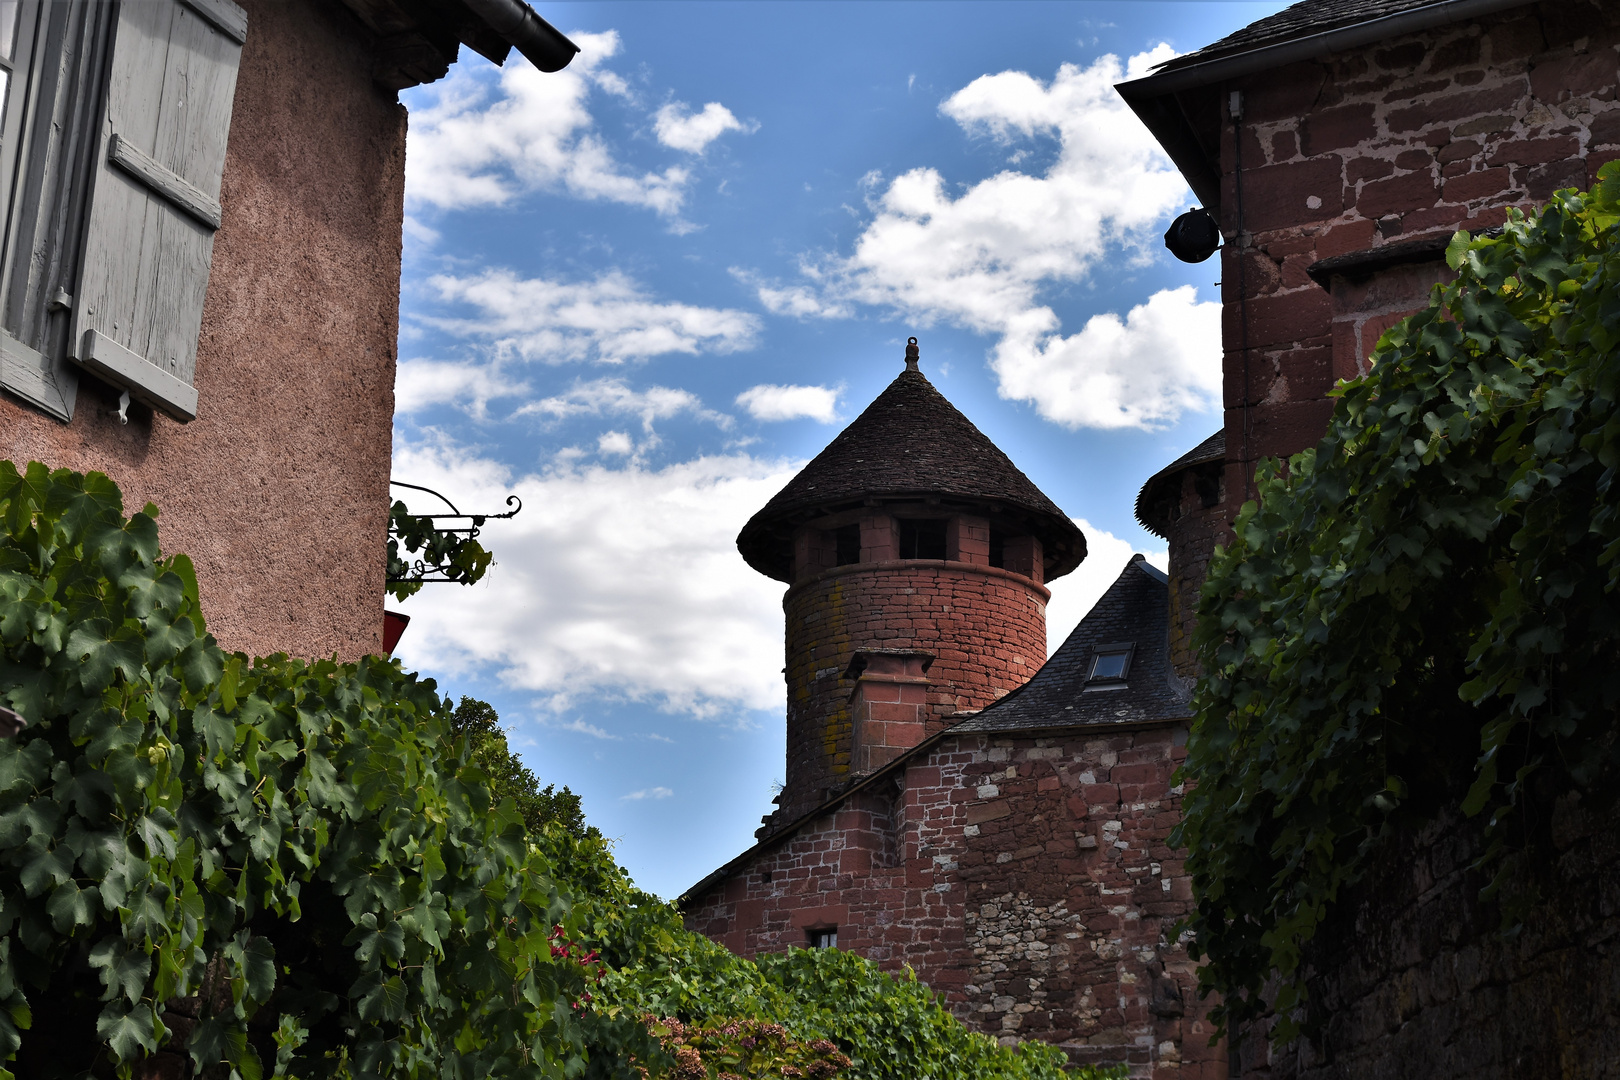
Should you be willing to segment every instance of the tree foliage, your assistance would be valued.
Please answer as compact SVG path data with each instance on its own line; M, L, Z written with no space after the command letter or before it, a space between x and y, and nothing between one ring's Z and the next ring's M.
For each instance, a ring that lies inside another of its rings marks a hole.
M1204 957L1202 985L1223 995L1225 1022L1240 1021L1267 1008L1261 993L1274 978L1281 1037L1293 1035L1303 950L1338 898L1397 829L1431 819L1448 802L1486 818L1499 883L1524 842L1523 812L1531 779L1551 771L1591 791L1616 764L1616 706L1620 704L1619 495L1614 482L1620 463L1620 163L1609 164L1591 196L1564 190L1533 217L1512 212L1499 238L1457 234L1447 254L1456 281L1435 288L1428 307L1381 337L1370 375L1342 385L1327 435L1315 449L1259 469L1259 500L1242 508L1231 545L1215 555L1201 601L1197 641L1204 668L1184 776L1194 782L1176 842L1187 846L1197 905L1189 923Z
M530 834L540 834L547 824L556 823L574 836L583 837L596 830L585 823L580 798L565 786L559 793L552 784L542 788L537 777L510 748L496 710L486 702L463 696L451 717L449 729L452 737L467 738L469 762L487 775L491 791L497 801L511 797Z

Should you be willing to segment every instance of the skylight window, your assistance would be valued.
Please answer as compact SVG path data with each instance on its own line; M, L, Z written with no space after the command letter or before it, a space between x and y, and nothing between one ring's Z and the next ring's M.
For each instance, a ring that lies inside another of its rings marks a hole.
M1125 685L1134 651L1134 643L1117 643L1097 646L1094 650L1087 678L1087 689L1121 688Z

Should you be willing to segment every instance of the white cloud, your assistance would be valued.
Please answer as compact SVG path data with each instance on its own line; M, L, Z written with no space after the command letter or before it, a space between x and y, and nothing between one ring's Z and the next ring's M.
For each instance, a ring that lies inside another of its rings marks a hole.
M580 718L559 719L555 718L542 718L541 723L546 727L556 730L588 735L598 739L618 741L621 737L613 734Z
M517 411L517 415L539 415L562 419L580 416L627 415L640 417L645 432L651 433L653 422L687 413L727 428L731 422L731 417L703 407L701 399L686 390L659 386L636 390L620 379L601 379L575 385L564 393L526 404ZM598 445L606 450L608 444L617 447L621 438L628 453L629 439L621 433L608 432Z
M1055 364L1057 385L1071 387L1088 381L1074 369L1097 362L1107 365L1095 382L1114 395L1091 409L1071 402L1041 414L1070 426L1152 427L1172 422L1183 410L1209 407L1205 363L1216 347L1173 332L1158 337L1175 350L1176 362L1156 365L1156 372L1196 370L1198 388L1189 394L1146 378L1123 378L1116 366L1150 331L1126 318L1122 333L1110 337L1106 318L1069 338L1043 294L1048 288L1087 279L1108 256L1145 259L1165 217L1189 198L1185 183L1156 142L1113 89L1114 84L1174 55L1168 45L1161 45L1124 63L1110 54L1085 67L1065 63L1049 83L1015 70L980 77L942 102L941 111L969 134L1003 144L1055 137L1058 156L1039 174L1009 168L959 191L935 168L915 168L886 182L875 173L864 180L870 217L848 256L831 255L806 262L806 282L759 298L773 312L812 317L854 303L891 308L924 325L939 319L998 338L991 354L1003 397L1041 402L1049 384L1034 369ZM1178 318L1178 330L1206 325L1204 309L1162 293L1147 305L1149 316L1168 310ZM1103 348L1096 362L1084 351Z
M729 109L717 102L707 103L701 111L693 114L685 103L673 102L660 107L654 115L654 129L659 142L674 149L697 154L703 153L709 144L729 131L751 132L757 129L757 124L745 125L734 116Z
M623 801L635 801L651 799L656 800L666 799L674 795L673 790L667 787L657 786L632 792L620 797Z
M1076 518L1075 523L1086 536L1088 556L1074 572L1049 584L1052 596L1047 609L1047 638L1049 655L1058 649L1084 616L1120 575L1133 554L1142 553L1150 563L1162 570L1168 567L1168 550L1135 548L1130 542L1092 525L1087 520Z
M635 281L619 271L610 271L592 280L577 282L540 278L521 278L507 269L490 269L469 276L435 275L427 283L445 302L469 304L478 314L471 318L425 318L421 320L463 337L488 339L501 354L554 363L581 361L615 364L671 353L732 352L752 347L761 326L758 317L748 312L654 300Z
M816 386L780 385L762 384L747 389L736 397L736 404L745 409L756 419L764 421L782 421L800 418L811 418L823 423L833 423L838 419L836 409L840 389Z
M628 433L616 431L610 431L598 436L598 452L605 455L620 456L629 456L634 450L634 444Z
M851 305L835 299L815 285L782 285L777 282L769 282L758 275L743 268L731 267L730 272L738 281L754 290L761 304L771 313L799 318L848 318L855 311ZM819 278L819 272L812 264L802 267L804 273L814 279Z
M415 413L437 404L452 404L477 417L484 417L490 400L525 395L529 390L527 383L505 377L496 365L469 361L449 361L415 358L402 361L396 367L395 412L400 415Z
M591 699L634 700L693 715L726 718L744 710L783 709L780 602L784 586L753 571L737 555L733 540L741 527L802 465L733 454L650 468L634 461L615 468L564 461L547 471L518 477L496 462L446 442L396 443L393 475L443 491L463 507L500 507L508 494L520 495L525 507L514 519L488 524L482 538L496 558L486 580L473 587L434 586L401 605L414 619L397 652L408 666L426 665L444 673L490 672L512 688L536 691L552 709Z
M648 208L668 218L677 218L691 177L682 166L638 173L619 162L595 128L587 103L593 89L620 96L630 95L624 80L601 65L620 50L616 32L570 34L582 51L565 70L544 74L514 55L495 77L476 65L457 65L447 79L418 93L429 103L412 111L407 147L407 200L444 209L503 206L524 193L540 190L563 192L579 198L610 201Z
M1122 318L1109 312L1091 317L1079 332L1069 337L1008 335L995 350L990 364L1000 378L1001 396L1033 402L1040 416L1070 428L1152 428L1174 422L1182 413L1218 409L1221 398L1221 306L1215 302L1197 302L1194 286L1160 291Z

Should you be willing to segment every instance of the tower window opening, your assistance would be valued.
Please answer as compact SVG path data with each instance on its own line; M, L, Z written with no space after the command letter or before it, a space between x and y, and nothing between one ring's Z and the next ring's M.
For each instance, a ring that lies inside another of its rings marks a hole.
M851 524L835 529L835 565L858 564L861 560L861 540L859 524Z
M899 523L900 559L921 559L944 560L947 556L947 524L946 520L926 519L902 519Z
M819 929L813 929L808 932L810 947L818 949L837 947L837 927Z
M990 535L989 566L1005 569L1004 547L1008 538L1006 533L1000 530L992 529Z

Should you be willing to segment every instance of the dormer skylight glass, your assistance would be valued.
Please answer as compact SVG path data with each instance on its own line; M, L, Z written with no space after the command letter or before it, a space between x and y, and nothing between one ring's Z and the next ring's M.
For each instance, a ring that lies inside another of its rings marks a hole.
M1131 661L1134 651L1134 643L1115 643L1097 646L1094 650L1087 678L1087 688L1122 687L1127 680Z

